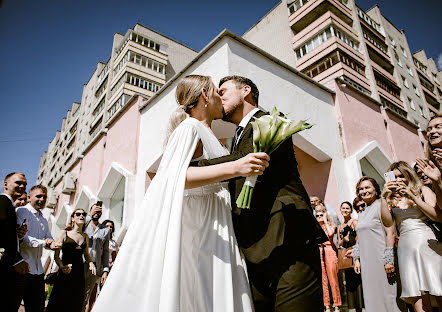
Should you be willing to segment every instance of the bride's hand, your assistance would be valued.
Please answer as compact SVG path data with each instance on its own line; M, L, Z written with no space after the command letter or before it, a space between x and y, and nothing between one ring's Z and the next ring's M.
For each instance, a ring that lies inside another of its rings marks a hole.
M246 177L253 175L261 175L265 169L269 166L270 156L263 152L259 152L257 153L251 153L237 160L236 159L238 175Z

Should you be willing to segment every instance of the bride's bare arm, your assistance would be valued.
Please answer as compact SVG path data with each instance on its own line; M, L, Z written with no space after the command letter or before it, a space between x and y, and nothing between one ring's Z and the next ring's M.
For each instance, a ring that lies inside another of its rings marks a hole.
M258 153L251 153L239 159L232 161L204 167L189 167L187 171L186 178L185 188L190 189L217 182L222 181L240 176L261 175L267 166L268 168L270 157L265 153L260 152Z

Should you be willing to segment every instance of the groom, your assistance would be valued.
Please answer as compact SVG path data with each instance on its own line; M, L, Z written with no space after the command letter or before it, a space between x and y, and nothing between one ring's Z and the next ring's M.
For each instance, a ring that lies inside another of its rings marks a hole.
M256 312L323 311L321 267L318 243L328 240L323 231L313 216L309 202L309 198L300 178L291 138L289 139L270 155L270 165L258 179L254 190L250 209L238 209L235 202L244 183L244 177L229 181L233 212L233 222L237 241L246 258L249 277ZM248 78L236 76L222 78L219 84L219 91L224 109L224 120L237 124L231 155L209 160L200 160L198 166L212 165L235 160L253 152L252 127L250 123L254 117L260 117L266 113L258 109L258 100L259 92L255 84Z

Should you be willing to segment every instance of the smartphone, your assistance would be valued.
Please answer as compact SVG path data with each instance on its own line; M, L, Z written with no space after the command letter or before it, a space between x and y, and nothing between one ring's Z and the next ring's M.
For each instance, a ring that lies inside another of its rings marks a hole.
M390 182L391 181L396 180L396 179L395 175L393 171L389 171L389 172L384 173L384 178L386 182Z
M101 201L97 201L95 205L101 207L102 207L102 203L104 202Z
M28 219L24 218L22 223L21 226L22 228L24 225L24 223L25 225L27 220Z

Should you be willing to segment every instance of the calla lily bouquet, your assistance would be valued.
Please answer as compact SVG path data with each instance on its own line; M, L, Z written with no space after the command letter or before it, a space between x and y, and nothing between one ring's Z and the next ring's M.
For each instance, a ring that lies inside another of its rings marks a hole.
M286 116L280 116L280 113L275 106L269 115L265 115L258 118L253 117L256 121L251 122L253 130L253 138L254 152L264 152L270 155L274 151L288 138L294 134L303 130L311 128L313 126L304 120L298 121L289 120ZM250 208L251 200L258 175L247 177L236 202L238 208Z

